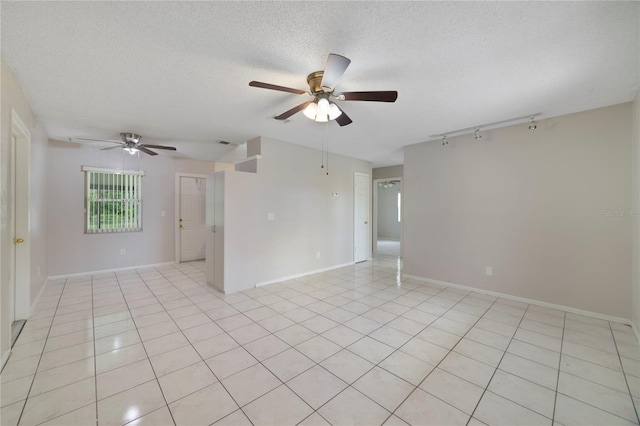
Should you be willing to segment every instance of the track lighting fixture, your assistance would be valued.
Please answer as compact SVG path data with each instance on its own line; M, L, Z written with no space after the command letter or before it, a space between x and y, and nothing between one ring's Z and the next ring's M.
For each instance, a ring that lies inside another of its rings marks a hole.
M474 133L474 138L477 140L481 138L480 129L499 127L504 124L518 121L522 122L525 120L529 120L529 129L534 131L537 127L537 123L535 120L536 117L542 115L542 112L537 113L489 123L474 126L456 130L430 135L429 138L442 138L442 144L443 146L448 144L447 137L451 135L462 135Z

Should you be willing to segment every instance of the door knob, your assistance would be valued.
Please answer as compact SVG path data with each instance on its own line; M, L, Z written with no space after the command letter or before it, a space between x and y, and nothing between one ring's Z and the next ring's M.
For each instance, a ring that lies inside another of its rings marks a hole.
M24 242L24 239L20 238L14 238L14 243L19 244Z
M368 221L365 221L364 224L368 224Z
M180 228L183 228L183 224L181 222L179 225Z

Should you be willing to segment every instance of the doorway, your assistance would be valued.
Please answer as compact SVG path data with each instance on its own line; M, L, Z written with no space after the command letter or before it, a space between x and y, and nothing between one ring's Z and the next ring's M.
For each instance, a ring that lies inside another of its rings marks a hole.
M11 134L9 146L8 176L8 198L7 209L9 224L9 236L11 243L8 255L9 277L9 316L12 332L12 346L22 327L31 314L31 295L30 280L31 268L30 255L29 188L31 134L27 127L14 110L11 110Z
M369 221L370 201L370 176L366 174L355 172L354 175L354 263L366 261L369 257L370 253L369 231L370 227Z
M402 177L394 177L396 178L375 179L374 184L373 193L374 197L373 236L373 249L376 254L396 256L401 256L402 232Z
M206 233L206 175L182 174L176 174L176 215L177 219L176 240L176 261L183 262L201 260L205 259Z

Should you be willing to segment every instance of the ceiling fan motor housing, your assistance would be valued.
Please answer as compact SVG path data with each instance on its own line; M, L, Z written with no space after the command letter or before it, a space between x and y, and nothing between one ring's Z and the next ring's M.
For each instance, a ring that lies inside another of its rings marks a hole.
M133 133L120 133L122 139L125 144L132 143L134 144L138 144L142 137L143 136Z
M324 88L321 85L323 79L324 71L317 71L312 73L307 76L307 82L309 85L311 93L314 95L325 93L330 93L330 89Z

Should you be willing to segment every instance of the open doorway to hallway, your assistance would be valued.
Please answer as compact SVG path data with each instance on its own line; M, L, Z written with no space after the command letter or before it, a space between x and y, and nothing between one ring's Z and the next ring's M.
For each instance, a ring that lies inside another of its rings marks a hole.
M379 179L374 180L374 221L373 225L374 231L374 253L379 254L397 256L401 256L402 226L402 177Z

